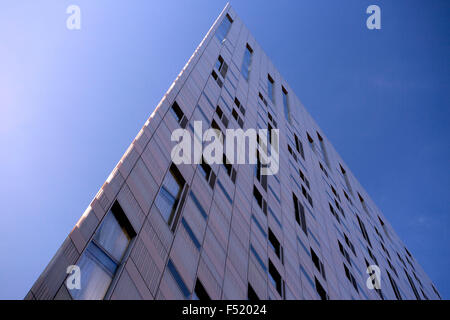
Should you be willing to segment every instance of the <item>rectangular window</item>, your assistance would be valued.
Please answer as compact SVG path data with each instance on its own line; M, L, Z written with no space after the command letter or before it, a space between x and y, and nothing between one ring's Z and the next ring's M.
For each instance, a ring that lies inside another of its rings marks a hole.
M322 275L325 280L326 278L325 271L323 263L321 262L319 258L315 252L311 247L310 249L311 257L314 264L317 269Z
M275 253L282 263L284 263L283 254L283 249L280 243L270 228L269 229L269 235L268 237L270 246L271 246Z
M155 200L155 204L158 209L165 220L173 232L176 226L179 214L177 214L178 208L182 198L182 192L185 186L185 182L181 174L176 167L173 163L166 175L159 192Z
M282 86L283 104L285 117L288 122L291 123L291 118L289 104L288 97L288 93L286 89Z
M268 76L268 95L271 101L274 103L274 81L270 75L269 73Z
M294 134L295 144L296 142L296 148L297 150L304 160L305 160L305 158L303 146L301 142L298 138L297 135Z
M305 215L305 211L304 207L298 200L298 199L295 194L293 194L293 198L295 213L295 218L297 222L302 229L305 234L307 234L307 228Z
M215 68L216 68L224 79L225 79L228 68L228 66L226 62L224 61L223 57L219 55L218 59L216 62Z
M259 191L256 186L254 186L253 193L254 197L256 200L260 208L263 210L264 214L268 215L267 214L267 206L265 201L263 198L263 197Z
M225 38L227 35L233 21L229 14L226 14L225 18L222 21L222 22L218 28L216 34L216 36L221 43Z
M182 128L185 128L188 121L189 120L185 117L183 112L179 106L176 101L175 101L170 109L175 118Z
M281 297L284 297L284 284L281 276L274 265L273 264L269 258L269 278L272 283Z
M247 44L246 47L244 54L243 63L242 62L241 72L244 78L248 81L251 67L252 54L253 52L252 48Z
M81 257L78 263L81 271L81 289L69 291L75 300L98 300L104 298L132 239L136 234L128 220L119 203L116 201L105 216L100 226L96 232L92 240L88 245Z

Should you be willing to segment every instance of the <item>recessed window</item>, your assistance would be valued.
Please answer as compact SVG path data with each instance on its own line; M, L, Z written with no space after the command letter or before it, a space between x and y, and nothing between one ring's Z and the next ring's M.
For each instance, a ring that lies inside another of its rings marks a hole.
M319 258L315 252L312 248L310 248L311 258L314 264L317 269L322 275L325 280L326 278L325 271L323 263L321 262Z
M274 81L270 75L269 73L268 76L268 94L271 101L274 102Z
M282 263L284 262L283 259L283 249L280 243L275 235L269 227L269 235L268 237L270 246L271 246L275 253Z
M322 300L328 300L329 298L327 293L319 281L315 276L315 283L316 291L321 299Z
M289 103L288 94L287 90L282 86L283 104L285 117L288 122L291 123L291 119Z
M305 234L307 234L307 228L305 214L305 210L303 205L298 200L298 199L295 194L293 194L293 198L295 213L295 218L297 222Z
M81 289L77 290L70 290L72 297L78 300L98 300L104 298L129 246L131 240L136 234L128 220L119 203L116 201L106 215L91 241L87 246L78 263L81 271Z
M155 204L158 209L170 228L174 231L178 219L178 215L176 213L181 197L185 182L181 174L176 167L173 163L166 175L159 192L155 200Z
M250 72L252 57L253 50L252 49L249 45L250 44L247 44L244 52L244 56L242 66L241 68L241 72L244 78L248 81Z
M260 300L258 296L251 285L250 284L249 282L248 287L248 294L247 296L248 300L252 301L256 301Z
M228 33L232 23L233 23L233 21L229 14L226 14L225 18L222 21L222 22L218 28L216 34L216 36L221 43L224 40Z
M185 127L188 121L183 112L176 101L175 101L170 109L173 115L182 128L186 128Z
M196 284L194 290L194 291L192 294L192 300L206 300L204 301L211 300L211 299L203 286L199 279L196 280Z
M269 258L269 278L272 283L281 297L284 297L284 284L281 276L276 268L273 264L271 260Z

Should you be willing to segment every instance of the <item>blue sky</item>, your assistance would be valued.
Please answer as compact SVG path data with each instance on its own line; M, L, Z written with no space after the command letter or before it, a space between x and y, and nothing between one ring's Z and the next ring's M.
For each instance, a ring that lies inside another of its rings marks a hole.
M227 1L109 1L105 0L35 1L16 0L3 2L0 12L0 188L1 213L0 234L0 299L22 299L63 241L225 5ZM449 200L450 180L449 118L450 114L450 1L317 0L313 1L236 1L231 3L261 45L393 226L445 298L450 298ZM366 8L371 4L380 5L382 12L382 30L370 31L365 27ZM80 5L82 17L81 31L66 30L66 8L71 4Z

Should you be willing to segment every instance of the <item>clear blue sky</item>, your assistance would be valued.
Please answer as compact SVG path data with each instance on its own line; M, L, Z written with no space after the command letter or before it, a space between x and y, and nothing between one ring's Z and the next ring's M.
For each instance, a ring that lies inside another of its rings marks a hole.
M72 228L224 6L226 1L110 1L105 0L35 1L2 1L0 12L0 196L1 208L0 237L0 298L22 299ZM360 181L439 289L443 297L450 298L449 200L450 180L449 118L450 114L450 1L379 0L279 1L231 1L233 6ZM382 30L370 31L365 27L366 7L377 3L382 9ZM66 30L66 7L71 4L80 5L82 12L82 28L79 32Z

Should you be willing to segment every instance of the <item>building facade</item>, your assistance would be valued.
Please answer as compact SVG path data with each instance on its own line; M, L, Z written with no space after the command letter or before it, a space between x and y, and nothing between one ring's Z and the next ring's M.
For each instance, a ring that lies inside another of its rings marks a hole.
M230 5L224 9L78 222L25 298L30 299L440 299L439 294L427 276L322 132ZM183 127L194 134L193 121L201 121L204 128L214 127L224 133L226 129L279 129L278 173L270 175L261 175L261 164L174 164L170 153L176 144L171 139L172 131Z

